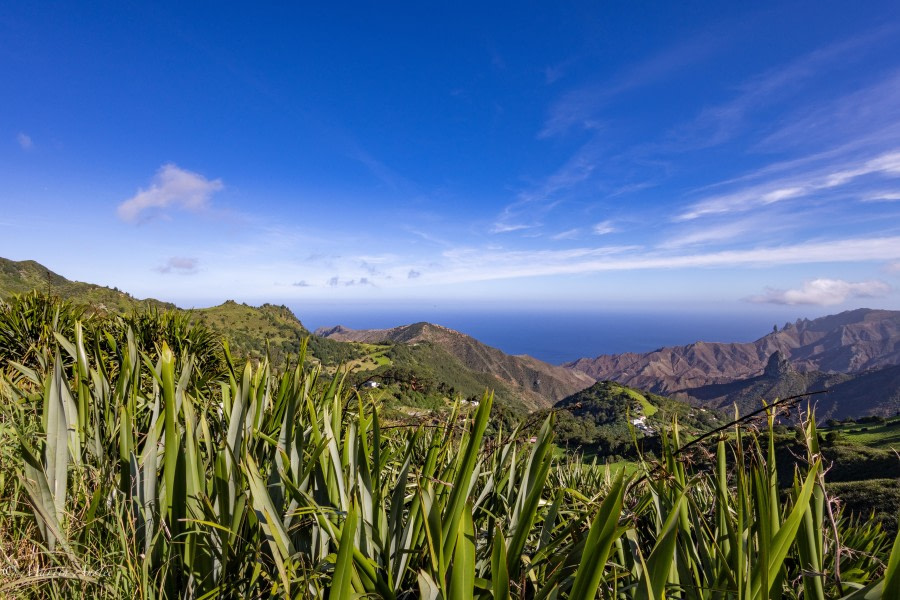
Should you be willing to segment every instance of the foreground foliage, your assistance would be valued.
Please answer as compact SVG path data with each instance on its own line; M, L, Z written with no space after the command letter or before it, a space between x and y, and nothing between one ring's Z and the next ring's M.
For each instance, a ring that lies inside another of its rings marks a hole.
M217 360L194 357L188 330L145 323L116 332L91 332L77 318L69 331L41 337L26 349L36 369L12 359L0 388L0 597L199 598L229 597L526 598L896 598L900 597L900 541L890 542L880 528L835 514L826 494L815 423L810 419L804 430L806 456L789 493L780 494L773 445L741 431L717 441L707 456L685 461L677 425L663 435L660 461L643 461L637 474L612 476L606 468L574 461L557 464L553 450L555 415L549 415L533 441L516 429L487 436L493 398L487 394L473 413L458 405L443 427L398 427L381 421L377 405L305 364L303 346L296 366L276 374L267 362L237 366L224 348L222 373ZM171 331L178 341L146 338L156 331Z

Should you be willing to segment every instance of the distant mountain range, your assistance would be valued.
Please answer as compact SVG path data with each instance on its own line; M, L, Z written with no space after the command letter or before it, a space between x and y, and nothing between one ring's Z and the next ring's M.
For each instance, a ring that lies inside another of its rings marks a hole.
M715 343L699 342L683 346L669 347L645 353L629 353L580 359L563 366L579 370L600 380L606 379L656 393L692 399L697 403L726 406L736 402L744 410L759 407L761 398L771 399L822 389L830 389L830 394L817 398L820 416L851 416L869 414L896 414L900 404L900 311L859 309L812 320L801 319L750 343Z
M424 342L436 345L455 357L467 368L480 373L490 374L498 380L519 390L527 404L536 408L545 407L593 384L596 380L578 371L548 364L526 355L515 356L507 355L500 350L486 345L467 335L439 325L421 322L389 329L354 330L341 326L317 329L314 334L333 340L372 343L392 342L413 345Z

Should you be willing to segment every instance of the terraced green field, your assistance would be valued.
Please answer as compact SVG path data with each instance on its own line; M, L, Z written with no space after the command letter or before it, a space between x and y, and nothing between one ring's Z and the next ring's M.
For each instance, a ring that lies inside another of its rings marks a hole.
M829 428L825 431L836 432L848 442L864 445L872 448L900 450L900 418L893 418L882 424L855 424Z

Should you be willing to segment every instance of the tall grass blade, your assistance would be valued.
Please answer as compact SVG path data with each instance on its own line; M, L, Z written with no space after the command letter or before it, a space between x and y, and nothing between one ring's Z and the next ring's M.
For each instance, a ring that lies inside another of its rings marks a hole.
M625 488L625 471L620 470L601 505L589 531L569 598L573 600L589 600L595 598L613 543L618 536L618 520L621 515Z

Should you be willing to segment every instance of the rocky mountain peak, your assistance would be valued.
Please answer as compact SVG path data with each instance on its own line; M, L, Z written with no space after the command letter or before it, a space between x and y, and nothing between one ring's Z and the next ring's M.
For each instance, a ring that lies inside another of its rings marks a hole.
M770 355L764 370L764 376L772 378L780 378L786 375L792 371L791 366L786 356L780 351L776 351Z
M342 325L337 325L330 327L325 326L317 328L313 333L315 336L338 339L341 341L347 341L342 336L349 338L357 331Z

